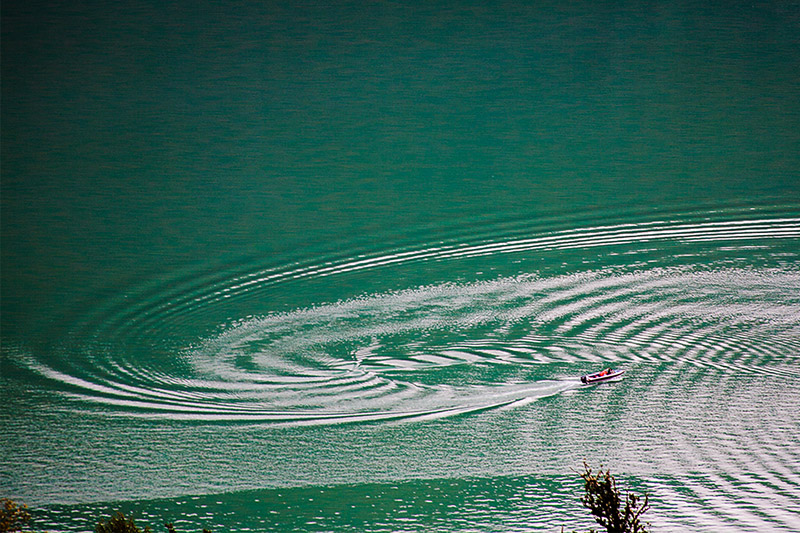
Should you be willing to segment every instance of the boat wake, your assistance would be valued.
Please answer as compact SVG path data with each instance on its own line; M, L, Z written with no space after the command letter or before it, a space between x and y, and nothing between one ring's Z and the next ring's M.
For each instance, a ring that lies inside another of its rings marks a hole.
M670 512L653 520L671 529L712 529L719 516L739 529L791 523L799 494L796 446L799 411L796 373L800 359L800 282L797 208L780 210L704 212L633 222L627 219L557 229L511 224L483 226L467 235L375 249L360 247L281 260L271 266L251 262L172 273L125 289L89 311L70 313L49 343L34 347L2 344L11 411L34 413L36 420L8 417L19 442L8 442L11 464L25 464L24 475L10 478L17 492L42 501L90 501L101 497L122 500L271 487L395 481L400 479L484 477L494 483L498 476L567 473L585 457L642 479L665 480L652 488ZM583 387L578 376L608 367L626 369L625 380L613 386ZM737 497L745 492L752 509L736 510ZM36 428L52 426L65 429L44 435ZM106 473L109 483L97 484L95 473ZM193 474L175 480L176 468ZM61 445L65 438L80 443L74 448ZM68 472L54 483L51 471ZM75 458L93 456L89 465Z
M786 245L800 236L800 219L777 209L770 217L767 212L705 213L539 232L509 225L492 229L493 238L474 238L397 248L387 252L351 253L233 275L181 275L131 291L84 316L46 359L25 356L26 367L72 401L66 407L105 406L94 414L180 420L314 424L443 417L528 402L574 388L578 376L597 366L663 365L686 376L713 370L729 375L744 373L788 377L796 374L796 339L800 337L800 274ZM374 290L328 303L313 302L333 280L369 286ZM421 270L429 280L440 267L446 280L413 288L385 289L384 279L412 279ZM287 295L311 296L312 304L301 308L291 297L286 312L268 310ZM578 264L580 256L584 268L564 272L563 264Z
M721 269L702 273L682 267L638 272L591 271L543 279L533 274L467 284L451 283L321 305L312 308L236 321L202 342L181 351L179 360L191 370L180 376L124 365L121 357L110 358L107 372L117 379L86 379L32 362L31 367L42 376L63 383L62 392L72 398L112 407L112 413L153 418L309 424L443 417L482 410L549 396L574 388L581 370L609 362L624 366L665 363L686 374L703 369L788 376L794 374L795 361L786 359L785 346L797 338L800 274L778 270Z

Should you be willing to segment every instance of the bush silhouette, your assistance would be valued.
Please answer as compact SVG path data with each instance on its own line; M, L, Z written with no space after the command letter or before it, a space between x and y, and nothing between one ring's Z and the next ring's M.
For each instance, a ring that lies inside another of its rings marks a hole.
M0 533L17 533L22 531L27 525L31 518L30 514L27 510L27 506L18 504L11 500L6 498L0 498ZM102 520L95 526L95 533L153 533L150 527L146 526L143 530L140 530L132 518L127 518L122 512L118 512L107 520ZM177 533L172 523L166 523L167 533ZM211 530L203 529L203 533L211 533Z
M102 521L97 524L95 528L95 533L152 533L152 530L147 525L143 531L136 526L133 519L126 518L123 513L117 512L115 515L106 521Z
M584 472L579 475L584 481L585 492L581 500L582 504L588 509L594 517L596 522L606 529L607 533L647 533L648 524L643 524L640 519L641 515L649 509L649 497L646 493L643 498L627 492L623 501L614 477L609 470L603 471L602 464L596 475L584 460Z
M144 530L140 530L135 524L132 518L127 518L122 512L117 512L115 515L106 521L99 522L95 528L95 533L153 533L149 526L145 526ZM165 527L168 533L177 533L172 523L166 523ZM211 530L203 529L203 533L211 533Z
M0 533L6 533L19 532L27 523L31 517L25 505L19 505L7 498L0 498Z

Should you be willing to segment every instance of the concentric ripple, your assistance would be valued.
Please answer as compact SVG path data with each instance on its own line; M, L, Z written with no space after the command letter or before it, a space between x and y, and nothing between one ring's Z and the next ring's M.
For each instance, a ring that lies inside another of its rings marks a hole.
M6 443L11 464L23 464L19 472L8 470L10 485L30 502L66 503L170 497L182 514L187 495L256 490L280 502L279 487L322 487L454 478L474 480L481 499L501 479L513 489L504 511L510 525L522 520L555 530L590 525L569 521L583 512L570 506L569 481L583 458L624 473L653 495L652 524L662 530L734 531L797 530L800 495L800 388L797 384L800 350L800 206L691 211L647 216L640 213L586 219L482 222L431 231L420 229L415 238L345 243L273 257L213 261L125 286L100 305L72 313L41 346L3 346L12 356L10 410L31 412L37 423L8 416L21 440ZM624 381L608 385L583 387L576 376L607 366L626 368ZM468 523L495 524L497 511L476 501ZM314 522L338 524L340 509L337 504L314 515ZM257 503L252 515L280 530L270 507ZM389 513L388 529L403 529L398 513ZM186 530L208 527L187 514ZM288 501L286 508L312 508L305 502ZM541 502L553 500L551 512L541 515ZM548 496L556 477L559 497Z
M152 418L309 424L446 416L528 402L580 386L575 376L596 365L610 363L625 366L665 364L684 373L712 369L728 374L739 372L788 377L796 372L800 331L800 280L796 259L783 244L800 238L800 217L787 216L785 209L773 212L703 213L661 219L544 231L504 226L504 233L491 238L463 239L305 261L232 275L182 275L138 290L138 297L117 300L87 316L75 329L84 359L69 357L50 365L29 357L28 367L51 382L58 392L81 403L101 404L109 414ZM435 262L450 271L477 262L486 267L518 265L517 272L482 280L446 281L420 287L379 291L277 313L268 310L271 296L334 277L340 280L401 276ZM227 319L202 339L172 346L187 325L219 316L223 309ZM150 344L165 352L160 364L138 359L135 352ZM586 268L557 273L564 256L585 258ZM86 343L86 338L101 338L103 343Z
M212 282L200 292L191 292L184 298L171 298L155 309L160 320L162 313L177 312L249 293L292 280L315 279L391 267L401 267L413 262L445 261L501 255L636 245L658 241L688 243L755 241L766 239L800 238L800 217L762 218L714 221L704 216L702 221L687 223L681 220L664 220L585 227L542 233L527 238L505 239L490 239L476 243L460 241L453 243L442 242L432 246L417 246L385 252L360 254L323 262L303 262L249 273L219 282Z

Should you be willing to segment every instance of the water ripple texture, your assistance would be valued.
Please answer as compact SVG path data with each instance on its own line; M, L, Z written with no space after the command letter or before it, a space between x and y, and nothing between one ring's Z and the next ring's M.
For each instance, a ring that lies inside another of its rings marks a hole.
M83 321L79 337L103 338L103 342L80 347L91 366L71 357L50 365L30 357L28 367L69 398L102 406L111 414L151 418L309 424L440 417L523 403L577 388L576 374L600 364L627 366L663 363L690 373L709 368L729 375L742 372L787 377L794 375L797 362L796 344L800 334L800 273L780 259L787 254L771 244L795 242L800 233L800 218L759 213L738 219L706 213L701 216L574 228L519 237L519 227L499 238L424 245L315 262L304 261L220 279L188 276L173 288L143 289L139 298L113 302ZM449 281L412 288L375 292L283 312L251 313L217 325L214 332L166 354L168 364L137 356L136 350L172 337L182 326L227 305L263 301L271 292L296 290L297 284L321 284L332 276L391 277L432 263L452 265L478 260L485 266L545 256L554 264L568 252L592 259L585 268L566 273L525 272L474 281ZM750 264L757 255L770 257L768 267ZM706 262L700 267L693 258L705 255Z
M109 290L110 298L64 317L55 336L33 347L4 342L10 406L2 419L19 438L4 444L10 461L0 475L27 503L67 504L66 513L78 513L69 527L81 530L80 516L104 509L97 499L136 500L146 516L158 516L160 507L179 509L187 529L216 528L216 515L186 513L196 495L230 503L253 498L240 530L315 529L338 523L339 499L317 508L315 492L392 492L401 481L410 490L426 492L429 480L470 479L470 498L449 494L445 480L423 498L443 505L447 515L428 515L424 506L409 524L399 520L403 506L365 515L364 530L372 523L388 529L430 525L443 531L496 526L500 513L509 527L521 522L537 528L584 528L572 519L582 512L569 487L573 471L585 459L623 473L653 496L652 524L663 530L797 531L800 495L800 392L796 377L800 354L800 208L790 205L530 221L510 219L420 230L402 240L389 234L378 244L358 240L273 256L209 262ZM609 365L627 370L622 382L584 387L577 376ZM64 524L58 505L47 523ZM315 510L313 516L290 516L298 508ZM451 530L435 516L455 517ZM466 522L451 509L461 506Z

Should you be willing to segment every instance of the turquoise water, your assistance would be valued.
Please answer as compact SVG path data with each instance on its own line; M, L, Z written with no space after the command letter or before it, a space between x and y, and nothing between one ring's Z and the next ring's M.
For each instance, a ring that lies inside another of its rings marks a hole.
M91 531L98 516L122 509L143 525L174 521L179 530L252 531L554 531L593 525L579 501L581 461L609 466L632 490L651 493L653 531L800 531L800 245L800 54L800 8L795 5L494 5L475 3L262 3L182 5L3 3L2 185L2 324L0 493L31 505L37 530ZM609 365L627 370L620 382L583 388L577 376Z

